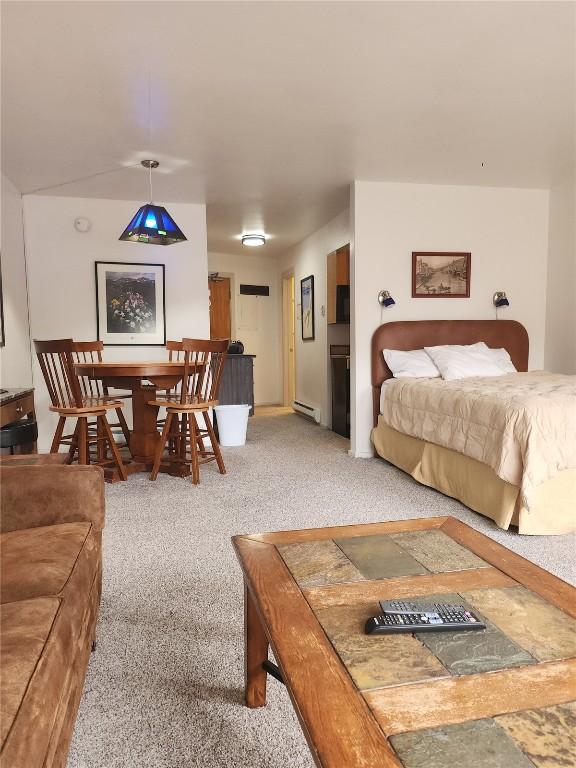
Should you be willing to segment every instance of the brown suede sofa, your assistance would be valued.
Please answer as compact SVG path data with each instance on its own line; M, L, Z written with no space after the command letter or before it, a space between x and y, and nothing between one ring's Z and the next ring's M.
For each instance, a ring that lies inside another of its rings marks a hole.
M0 541L1 552L0 685L0 767L5 768L61 768L65 766L94 636L100 601L102 568L101 541L104 518L104 486L102 469L94 466L1 466L0 471L1 514Z

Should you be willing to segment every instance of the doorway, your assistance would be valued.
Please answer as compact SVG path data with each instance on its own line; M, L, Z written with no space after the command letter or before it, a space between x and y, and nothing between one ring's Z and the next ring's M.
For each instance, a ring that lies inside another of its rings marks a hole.
M231 297L230 278L216 275L209 275L209 303L210 337L212 340L219 339L231 339Z
M282 282L283 333L283 369L284 373L283 396L283 404L290 407L295 399L295 284L294 273L283 275Z

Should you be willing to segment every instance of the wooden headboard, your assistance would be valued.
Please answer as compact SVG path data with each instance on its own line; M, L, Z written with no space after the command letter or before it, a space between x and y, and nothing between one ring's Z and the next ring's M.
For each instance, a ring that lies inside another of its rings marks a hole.
M520 322L509 320L428 320L424 321L403 321L386 323L378 327L372 336L372 378L374 425L377 424L380 405L380 391L383 381L393 376L382 355L382 349L413 350L425 347L450 344L465 345L483 341L491 348L506 348L517 371L527 371L529 344L527 331Z

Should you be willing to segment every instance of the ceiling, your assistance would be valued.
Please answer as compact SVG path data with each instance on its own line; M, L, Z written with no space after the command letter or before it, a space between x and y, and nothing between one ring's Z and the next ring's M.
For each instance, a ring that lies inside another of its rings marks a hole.
M156 201L207 202L209 250L243 253L237 236L246 231L262 229L271 235L263 253L276 254L297 242L347 206L352 179L533 187L547 187L574 156L574 2L51 2L42 2L3 2L2 44L2 167L21 192L143 201L147 198L146 171L133 165L146 156L161 160L154 191Z

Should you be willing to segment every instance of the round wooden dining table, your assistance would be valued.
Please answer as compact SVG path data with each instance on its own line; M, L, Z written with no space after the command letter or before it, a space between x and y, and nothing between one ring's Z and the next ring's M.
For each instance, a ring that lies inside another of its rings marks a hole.
M130 437L130 449L133 461L126 465L127 474L149 470L153 464L156 447L160 437L157 427L158 407L149 404L156 399L157 389L164 390L174 387L184 376L184 362L152 361L149 362L89 362L75 364L75 370L78 375L101 380L105 386L111 389L130 390L132 395L133 426ZM185 466L175 471L179 474L186 471Z

